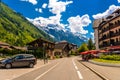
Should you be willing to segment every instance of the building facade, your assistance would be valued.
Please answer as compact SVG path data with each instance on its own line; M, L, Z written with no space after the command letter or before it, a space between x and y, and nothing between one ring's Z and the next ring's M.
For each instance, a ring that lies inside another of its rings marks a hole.
M28 49L30 52L30 50L34 51L34 52L38 49L43 51L43 57L48 57L48 55L50 59L53 59L54 55L53 52L55 45L56 44L52 42L44 39L42 38L38 38L40 39L37 39L27 44L28 45Z
M105 18L99 19L98 20L94 20L93 24L93 28L95 32L94 35L95 33L94 37L95 35L95 43L96 49L102 49L106 48L110 46L119 46L120 44L120 9L118 9L115 11L110 15Z
M62 56L60 57L68 56L70 51L71 51L72 47L71 44L66 41L60 41L62 42L58 42L55 44L54 53L55 56Z
M47 56L48 58L48 55L50 59L54 59L54 57L59 56L64 57L69 55L70 51L77 52L77 45L69 43L70 42L64 41L54 43L50 41L46 40L42 38L38 38L40 39L37 39L27 44L27 46L28 50L34 52L32 53L36 53L36 49L37 51L38 49L44 51L44 53L45 53L43 57Z

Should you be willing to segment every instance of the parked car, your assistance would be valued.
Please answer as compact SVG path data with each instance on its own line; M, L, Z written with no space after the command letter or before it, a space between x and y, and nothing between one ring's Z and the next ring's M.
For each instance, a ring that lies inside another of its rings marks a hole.
M0 66L3 67L7 68L8 69L14 67L22 67L27 66L31 68L35 67L33 66L37 63L37 59L33 56L35 55L29 54L19 54L12 56L12 57L1 60L0 61Z

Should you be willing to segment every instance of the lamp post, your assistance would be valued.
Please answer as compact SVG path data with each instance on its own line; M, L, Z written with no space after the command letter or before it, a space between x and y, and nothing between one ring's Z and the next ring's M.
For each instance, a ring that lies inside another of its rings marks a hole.
M43 59L45 65L45 43L43 43Z

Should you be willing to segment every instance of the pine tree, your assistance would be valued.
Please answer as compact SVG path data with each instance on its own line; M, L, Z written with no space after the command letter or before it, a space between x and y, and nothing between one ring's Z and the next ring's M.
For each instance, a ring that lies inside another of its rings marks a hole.
M87 46L89 50L95 49L94 43L93 42L91 38L88 40L88 45Z

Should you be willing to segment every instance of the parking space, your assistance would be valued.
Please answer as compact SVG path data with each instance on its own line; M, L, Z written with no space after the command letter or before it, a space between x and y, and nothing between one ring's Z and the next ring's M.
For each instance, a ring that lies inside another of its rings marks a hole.
M42 66L43 66L44 62L42 60L38 60L36 66L35 64L34 68L29 68L25 67L19 68L14 68L10 69L0 68L0 80L10 80L14 78L29 72L34 70Z

